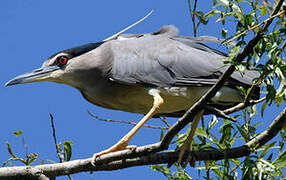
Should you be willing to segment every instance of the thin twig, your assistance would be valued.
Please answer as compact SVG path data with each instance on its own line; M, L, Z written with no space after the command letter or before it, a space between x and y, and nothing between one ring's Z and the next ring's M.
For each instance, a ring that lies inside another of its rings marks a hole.
M252 85L249 90L249 92L246 96L243 103L247 105L251 99L256 87L257 87L257 85L262 81L259 81L253 84Z
M166 125L168 128L172 126L168 123L168 122L165 117L160 117L160 119L165 125L166 123Z
M104 119L99 117L95 115L89 111L88 112L90 115L98 120L106 122L113 122L126 124L135 125L133 126L137 125L137 123L126 121L120 120ZM169 128L168 127L154 126L145 124L142 126L154 129L160 129L164 130Z
M242 103L241 103L235 106L230 108L223 111L223 113L228 114L230 114L246 108L246 107L251 106L262 102L267 99L265 98L267 97L263 97L263 98L256 100L252 100L247 103L248 104Z
M57 155L59 159L60 163L63 163L63 161L61 157L61 155L58 148L57 140L56 136L56 132L54 124L54 119L52 114L50 113L49 113L51 121L51 123L53 134L54 141L56 148ZM73 179L70 174L67 174L67 175L69 179L70 180L72 180Z
M196 20L194 14L194 13L196 10L197 4L197 0L195 0L194 5L192 10L191 1L192 0L188 0L189 11L190 13L193 25L193 29L194 37L197 37L197 31Z
M54 119L52 114L50 113L49 113L51 121L51 123L53 134L54 141L56 149L57 155L60 161L61 164L63 161L61 157L61 155L59 151L58 146L56 135L56 132L54 124Z
M218 117L219 117L230 120L231 121L236 122L238 121L234 118L229 116L225 113L223 112L225 111L222 111L210 106L204 106L204 109L209 112L217 116Z
M227 43L229 43L240 37L244 35L248 32L254 29L259 27L260 25L264 24L269 21L276 17L281 15L286 12L285 10L282 10L282 11L272 16L258 24L253 26L246 30L234 37L230 40L227 41Z

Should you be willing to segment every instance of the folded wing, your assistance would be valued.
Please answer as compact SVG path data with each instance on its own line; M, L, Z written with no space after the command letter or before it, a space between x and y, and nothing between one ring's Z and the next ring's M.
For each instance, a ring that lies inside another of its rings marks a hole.
M110 44L114 59L111 74L111 79L120 83L134 84L141 84L147 86L165 87L176 86L209 86L215 84L220 76L227 68L223 62L226 58L225 54L217 50L211 48L203 44L205 42L221 42L213 37L206 37L198 39L176 35L176 29L171 29L174 27L167 26L155 33L132 35L125 35L123 40L113 40ZM245 87L249 87L252 83L253 79L257 78L260 74L256 71L247 71L244 75L238 72L233 73L231 77L227 80L226 85L232 87L239 85Z

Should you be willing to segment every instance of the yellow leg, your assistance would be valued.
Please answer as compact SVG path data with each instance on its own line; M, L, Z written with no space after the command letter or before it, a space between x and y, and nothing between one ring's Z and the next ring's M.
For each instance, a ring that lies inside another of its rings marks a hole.
M182 159L184 154L185 154L185 152L189 150L191 146L191 142L192 143L195 132L201 118L203 116L204 110L201 110L196 116L192 124L191 130L189 134L188 135L187 139L185 140L184 144L181 149L180 152L178 160L178 164L181 164ZM189 160L187 160L183 165L182 163L182 167L185 168L188 163Z
M149 111L139 122L134 128L130 131L119 141L114 145L108 149L100 152L93 155L93 162L95 162L97 157L98 157L105 154L126 149L133 149L133 150L137 147L135 146L128 146L128 144L131 139L138 131L150 118L157 113L164 102L163 98L160 96L158 90L154 89L149 90L149 94L153 96L154 102L153 100L153 105L151 109Z

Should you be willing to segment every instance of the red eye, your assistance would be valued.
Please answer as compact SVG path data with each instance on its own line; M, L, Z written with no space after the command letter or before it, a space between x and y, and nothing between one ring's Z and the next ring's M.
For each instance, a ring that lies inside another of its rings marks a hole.
M58 59L58 64L61 66L66 65L68 61L68 58L65 56L60 56Z

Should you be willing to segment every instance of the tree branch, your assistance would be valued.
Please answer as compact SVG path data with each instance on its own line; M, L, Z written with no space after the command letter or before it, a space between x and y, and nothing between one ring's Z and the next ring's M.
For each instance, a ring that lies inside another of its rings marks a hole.
M156 144L138 147L135 151L131 152L127 150L116 152L101 156L95 163L95 167L90 163L92 158L77 160L61 163L51 164L32 166L28 166L8 167L0 168L0 179L4 179L8 180L17 177L22 177L26 176L33 177L43 175L47 177L61 176L71 174L82 172L95 171L103 171L116 170L136 166L156 164L174 163L178 160L179 152L168 152L156 153L143 156L141 152L145 151L153 146L159 146ZM281 129L286 125L286 107L275 119L267 129L256 137L247 143L241 146L233 148L222 150L215 149L194 151L190 152L184 156L184 160L189 155L193 156L196 161L215 160L229 159L243 157L249 155L251 152L251 146L258 144L256 148L260 147L276 136ZM131 158L124 158L128 156ZM140 157L136 156L140 155Z
M217 116L218 117L219 117L230 120L231 121L236 122L238 121L234 118L229 116L225 113L223 112L225 111L222 111L210 106L204 106L204 109L208 111L208 112Z

